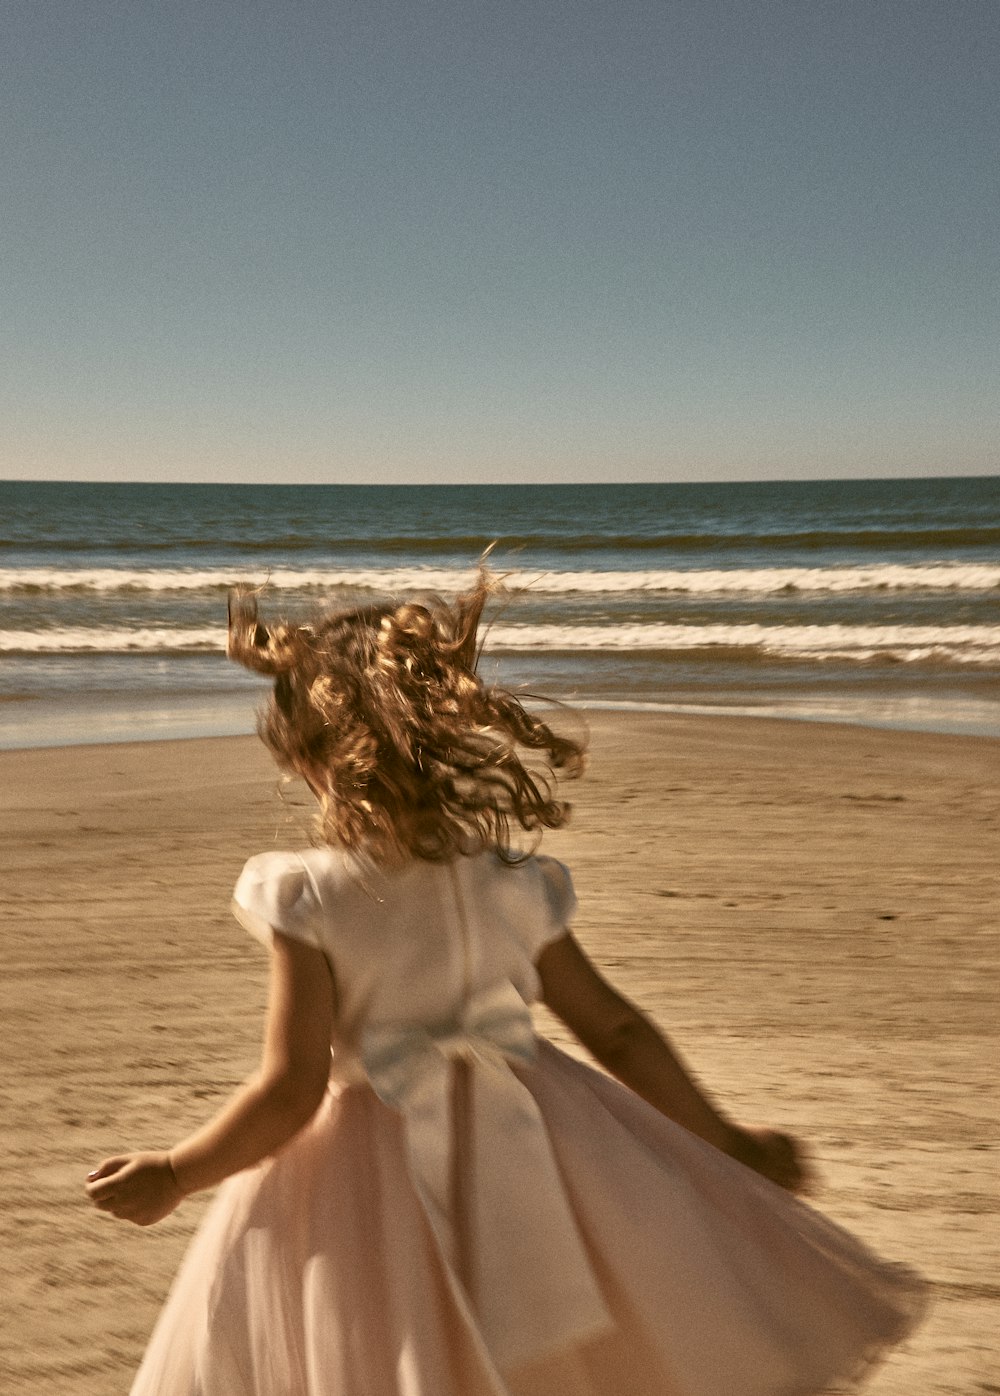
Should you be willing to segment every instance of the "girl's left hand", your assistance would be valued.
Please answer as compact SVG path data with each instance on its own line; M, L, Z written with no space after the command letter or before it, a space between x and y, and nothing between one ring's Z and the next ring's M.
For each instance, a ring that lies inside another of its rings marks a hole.
M730 1155L771 1181L792 1192L800 1193L808 1191L814 1180L807 1154L800 1141L785 1133L767 1128L737 1128L733 1132L733 1142L728 1151Z
M106 1159L87 1178L85 1189L95 1207L141 1226L152 1225L169 1214L183 1200L167 1152L141 1152Z

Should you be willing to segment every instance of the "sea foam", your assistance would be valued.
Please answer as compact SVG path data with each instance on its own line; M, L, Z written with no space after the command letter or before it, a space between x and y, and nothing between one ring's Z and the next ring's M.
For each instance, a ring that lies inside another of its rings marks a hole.
M931 590L973 592L1000 589L1000 565L965 562L942 562L921 564L884 563L810 568L794 566L721 569L630 570L518 570L501 573L506 587L541 594L605 594L652 593L769 595L782 592L827 593ZM29 593L92 592L220 592L242 582L279 590L318 591L373 591L387 593L438 592L450 594L467 587L475 574L466 568L279 568L266 572L244 568L166 568L162 569L17 567L0 569L0 592Z
M734 652L812 660L837 659L859 662L881 659L908 662L937 659L970 664L1000 663L1000 625L794 625L626 623L603 625L499 624L489 628L485 647L493 653L564 652L658 652L675 655L695 651ZM86 655L142 653L220 653L226 649L225 627L148 627L132 629L92 627L55 627L45 630L0 630L0 653Z

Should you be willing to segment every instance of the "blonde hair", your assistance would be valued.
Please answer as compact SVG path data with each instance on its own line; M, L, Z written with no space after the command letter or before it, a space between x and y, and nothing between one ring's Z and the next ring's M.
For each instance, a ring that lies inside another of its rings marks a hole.
M555 795L555 771L571 779L583 773L585 741L558 735L509 691L485 684L478 674L480 619L495 584L481 565L475 586L449 604L435 597L424 602L388 603L331 613L310 624L263 624L258 617L257 593L240 587L230 597L228 657L275 680L272 695L259 717L258 732L282 769L306 777L320 800L319 833L322 840L381 859L401 854L437 862L477 848L494 848L509 860L512 825L529 832L563 826L570 806ZM537 753L543 758L530 769L521 753Z

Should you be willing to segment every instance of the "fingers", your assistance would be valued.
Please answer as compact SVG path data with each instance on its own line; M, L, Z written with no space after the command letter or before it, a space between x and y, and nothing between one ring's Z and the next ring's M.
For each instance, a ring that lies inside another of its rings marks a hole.
M134 1190L127 1185L106 1182L93 1190L88 1189L91 1202L97 1209L123 1220L138 1221L143 1212L143 1201L141 1197L135 1197Z
M126 1199L113 1196L94 1203L99 1210L119 1220L124 1220L143 1225L142 1214L135 1204Z
M99 1210L107 1212L113 1215L120 1215L121 1200L115 1198L113 1194L108 1194L104 1196L91 1198L93 1205Z
M116 1173L130 1161L131 1155L112 1156L102 1161L98 1167L87 1174L87 1183L92 1183Z
M742 1131L745 1143L743 1149L735 1156L763 1177L789 1191L804 1192L814 1179L802 1145L794 1137L780 1131L756 1128Z
M775 1170L774 1179L782 1186L792 1191L799 1192L805 1191L812 1180L812 1171L802 1145L795 1139L787 1134L777 1133L773 1136L772 1147L772 1158Z
M132 1155L120 1155L106 1159L88 1175L84 1187L91 1202L102 1211L107 1211L117 1215L114 1199L117 1190L124 1180L123 1175L132 1161Z

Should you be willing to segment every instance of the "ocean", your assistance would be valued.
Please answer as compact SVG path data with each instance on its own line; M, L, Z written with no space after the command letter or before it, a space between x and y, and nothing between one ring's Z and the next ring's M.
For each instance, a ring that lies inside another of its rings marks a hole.
M450 594L468 581L480 552L496 541L490 565L507 579L509 594L495 609L484 660L487 677L589 706L751 714L1000 736L1000 478L644 485L286 486L5 482L0 490L0 747L24 747L252 731L263 683L225 660L226 592L235 581L266 585L262 612L299 614L383 595Z

